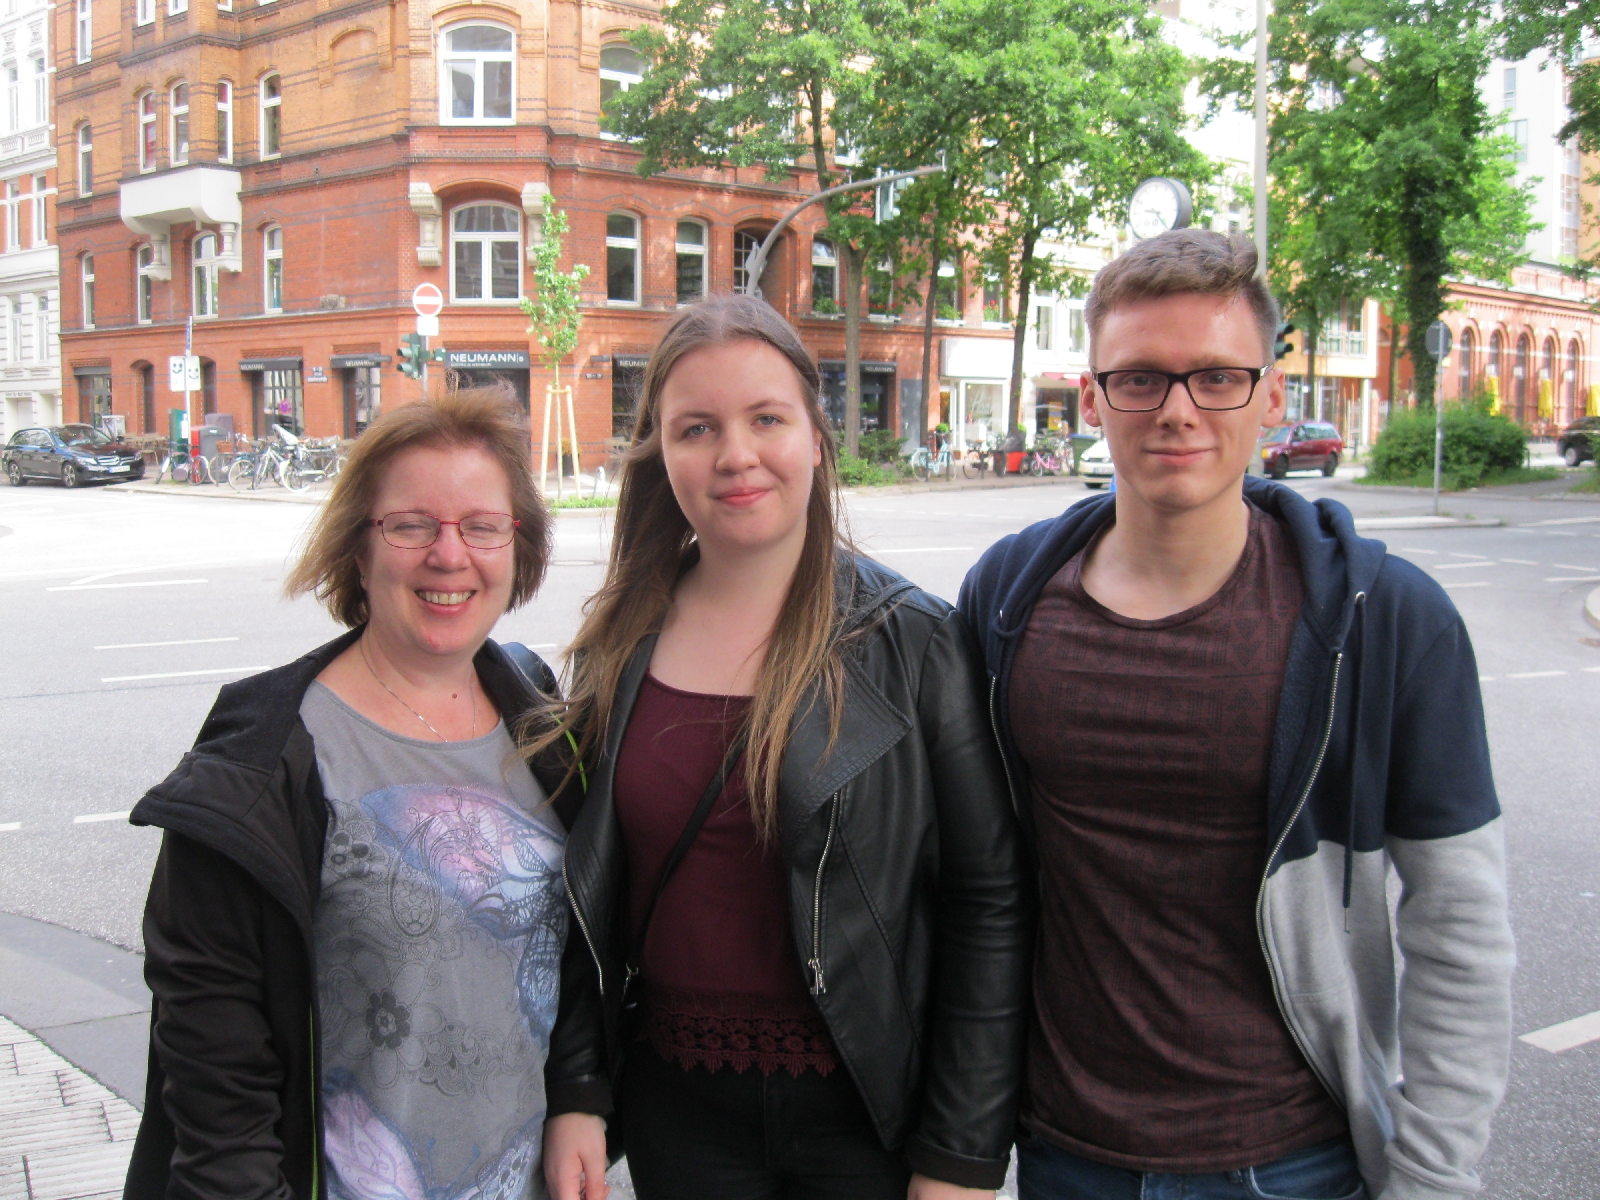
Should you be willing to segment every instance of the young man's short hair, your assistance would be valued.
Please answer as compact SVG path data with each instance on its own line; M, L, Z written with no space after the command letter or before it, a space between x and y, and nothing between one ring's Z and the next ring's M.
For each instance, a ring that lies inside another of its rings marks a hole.
M1271 358L1282 314L1264 279L1256 275L1257 255L1252 241L1239 235L1228 236L1204 229L1186 228L1167 232L1140 243L1101 269L1096 276L1084 310L1090 334L1091 359L1101 324L1110 312L1129 303L1186 293L1241 298L1250 306L1260 329L1267 363Z

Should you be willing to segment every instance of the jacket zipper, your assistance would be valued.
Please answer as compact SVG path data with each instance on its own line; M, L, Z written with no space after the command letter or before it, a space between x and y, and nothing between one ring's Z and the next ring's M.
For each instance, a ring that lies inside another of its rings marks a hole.
M1001 739L998 722L997 703L998 676L991 673L989 704L991 728L1002 764L1007 784L1009 798L1013 808L1014 813L1020 824L1021 814L1003 741Z
M1324 732L1316 758L1297 804L1269 856L1258 893L1256 910L1258 938L1264 958L1268 965L1276 1000L1285 1024L1304 1058L1330 1095L1343 1104L1341 1096L1316 1065L1310 1051L1291 1018L1277 966L1268 948L1263 925L1264 900L1271 867L1308 800L1326 757L1333 729L1343 654L1342 650L1335 653Z
M835 792L831 798L830 817L824 846L820 857L815 879L813 905L812 954L807 963L813 975L809 994L815 996L826 992L825 976L822 961L820 910L824 874L836 830L841 793Z
M567 873L567 861L563 855L562 871L564 884L567 890L571 906L597 969L599 993L604 998L604 971L585 919Z

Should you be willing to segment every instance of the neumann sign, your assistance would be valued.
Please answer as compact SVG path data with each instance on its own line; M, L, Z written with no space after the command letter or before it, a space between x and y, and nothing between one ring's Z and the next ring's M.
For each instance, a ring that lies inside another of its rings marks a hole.
M528 369L530 363L528 351L496 350L449 350L446 359L446 367L487 369L508 368Z

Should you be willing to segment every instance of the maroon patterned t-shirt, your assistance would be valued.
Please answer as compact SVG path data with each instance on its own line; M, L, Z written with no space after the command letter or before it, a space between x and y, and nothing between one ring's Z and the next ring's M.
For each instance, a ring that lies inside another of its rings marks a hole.
M1260 1164L1347 1133L1345 1117L1305 1062L1277 1006L1255 923L1255 903L1267 857L1267 771L1282 677L1304 594L1295 544L1277 521L1252 507L1247 548L1233 575L1212 598L1184 612L1154 622L1121 617L1091 598L1080 583L1083 553L1067 563L1044 589L1019 649L1009 699L1014 737L1030 771L1043 881L1025 1125L1039 1137L1090 1159L1134 1171L1209 1172Z

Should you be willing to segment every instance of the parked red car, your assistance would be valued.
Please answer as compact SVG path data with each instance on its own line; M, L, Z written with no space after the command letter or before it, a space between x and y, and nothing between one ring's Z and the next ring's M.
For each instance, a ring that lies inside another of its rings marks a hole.
M1320 469L1324 476L1330 477L1334 475L1344 449L1343 440L1333 425L1320 422L1300 422L1276 427L1263 436L1259 443L1263 473L1274 479L1282 479L1292 470Z

